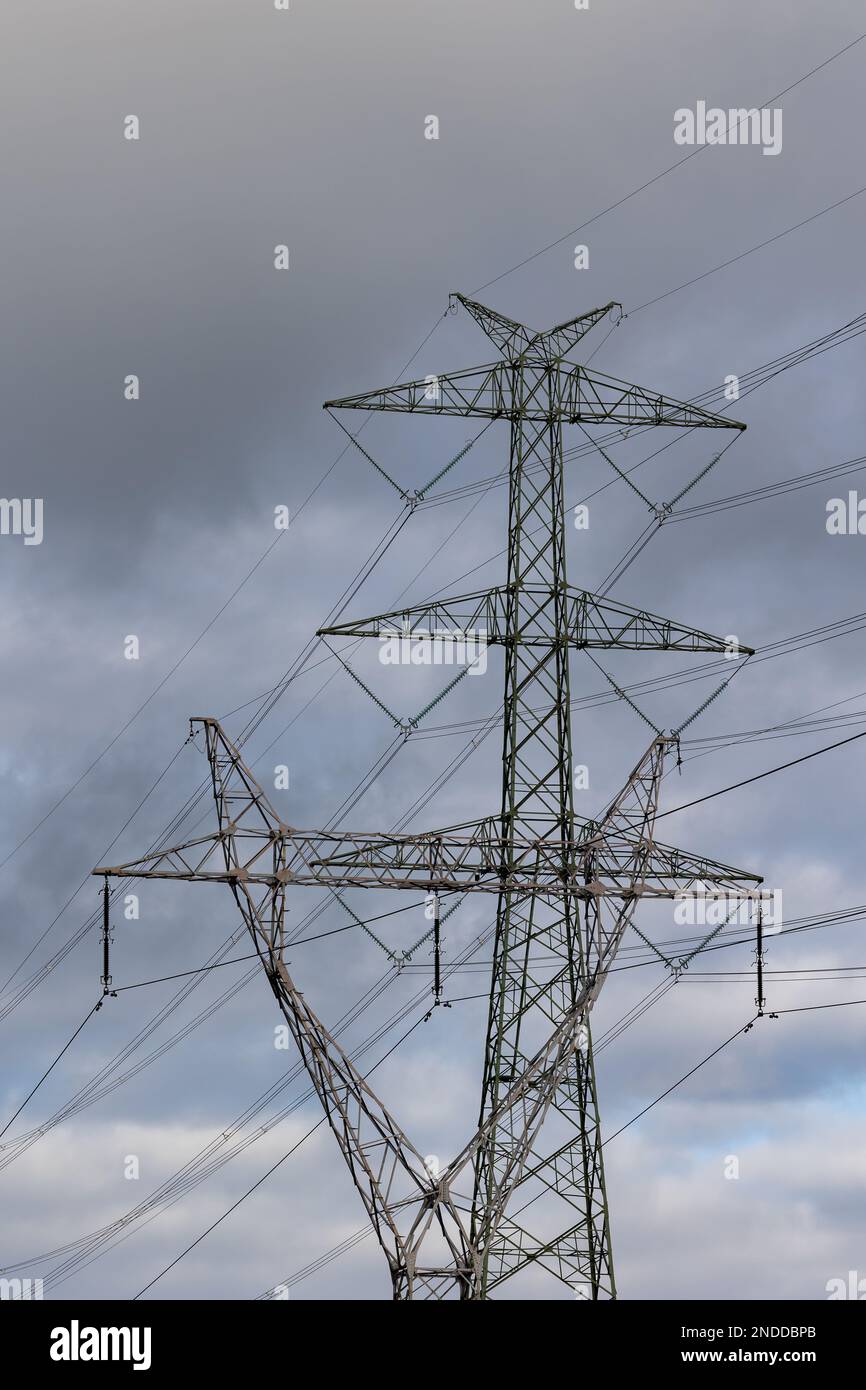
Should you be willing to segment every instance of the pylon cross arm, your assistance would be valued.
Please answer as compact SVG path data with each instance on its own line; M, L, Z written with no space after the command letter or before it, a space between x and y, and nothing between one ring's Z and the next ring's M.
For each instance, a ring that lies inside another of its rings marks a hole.
M265 889L289 887L386 888L423 893L438 892L528 895L534 893L583 901L602 899L672 898L697 880L732 892L761 881L754 874L673 848L653 848L638 882L633 882L634 861L643 848L637 837L608 834L597 848L595 841L489 837L486 822L479 822L479 836L450 836L440 831L394 837L365 833L283 830L277 837L239 830L231 837L235 861L227 866L222 862L223 836L217 835L194 841L195 856L184 843L116 866L100 866L93 874L112 877L223 883ZM587 883L584 868L591 858L595 877ZM266 861L276 845L280 864ZM566 874L563 863L573 866Z
M508 360L517 359L525 352L536 335L524 325L458 292L453 292L449 302L459 302L470 314L485 334Z
M610 423L632 426L666 426L686 428L746 429L743 423L634 384L562 360L550 363L530 357L515 364L503 361L454 372L437 374L326 402L324 409L353 409L491 419L507 418L543 423L555 418L569 424Z
M548 647L565 639L572 648L687 651L726 654L732 649L730 640L664 617L566 585L562 627L555 630L550 611L550 587L530 584L520 587L521 621L515 633L507 586L464 595L440 598L406 608L321 628L317 636L371 637L392 643L385 656L396 664L403 659L397 641L439 643L439 648L431 652L431 660L437 656L446 665L457 660L471 664L478 654L476 646L489 644ZM738 643L737 656L754 655L752 648Z
M94 875L229 883L233 888L273 890L288 886L373 887L410 890L524 894L539 893L593 902L606 897L625 902L640 897L672 897L697 879L719 887L761 881L749 873L672 847L657 846L646 838L649 809L655 807L661 765L672 740L656 737L601 821L575 826L573 838L526 834L518 829L504 836L496 817L413 834L402 834L294 829L285 824L217 720L205 719L205 727L220 826L214 834L156 850L134 861L94 869Z

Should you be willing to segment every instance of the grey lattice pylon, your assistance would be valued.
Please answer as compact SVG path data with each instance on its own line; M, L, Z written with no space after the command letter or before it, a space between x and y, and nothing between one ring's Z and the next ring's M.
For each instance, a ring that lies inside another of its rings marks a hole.
M298 880L291 865L304 863L322 832L298 832L285 825L217 720L203 722L217 813L218 831L182 845L159 849L139 861L94 870L101 875L228 883L388 1262L396 1298L482 1297L484 1261L510 1245L507 1205L515 1188L538 1174L534 1152L546 1115L586 1045L581 1035L637 903L643 896L671 896L703 873L706 881L738 891L756 881L752 875L695 856L681 855L679 876L671 877L670 850L656 861L652 825L667 739L655 740L604 817L581 828L581 838L562 850L574 861L570 882L547 880L544 892L586 903L599 923L591 935L592 962L575 1008L568 1011L533 1055L525 1058L491 1114L443 1172L431 1174L418 1150L295 985L285 963L284 894ZM496 1187L477 1232L470 1231L472 1173L504 1123L522 1138L498 1170ZM370 853L383 856L382 838L348 837L356 863L345 852L321 867L315 882L335 888L353 886ZM396 885L418 891L418 878L399 879L399 866L421 844L442 846L455 843L447 831L388 838ZM539 841L526 854L510 889L519 898L535 893L545 874L539 862L550 850ZM443 859L429 862L424 888L441 889L437 871L450 876L456 871ZM490 880L480 891L500 892ZM560 1172L566 1160L553 1156Z
M589 1014L610 962L641 897L670 897L697 881L736 893L760 881L756 876L655 842L652 826L667 739L655 739L619 797L595 825L577 825L573 805L570 663L573 652L592 647L639 650L728 651L724 640L568 585L565 551L563 429L573 423L743 430L735 420L567 361L566 354L611 310L609 304L538 334L474 301L459 298L503 356L497 362L411 381L328 402L328 407L507 421L510 434L507 567L506 583L483 594L461 595L333 628L342 635L457 641L473 625L504 654L502 793L497 816L410 836L292 830L265 808L253 778L215 720L205 720L220 821L220 831L109 871L117 874L229 882L247 917L272 983L390 1263L396 1297L439 1296L446 1291L477 1299L530 1264L596 1298L615 1295ZM496 893L497 916L478 1123L473 1138L437 1182L423 1183L416 1150L287 980L282 952L283 895L292 884ZM508 1211L515 1193L533 1187L564 1209L556 1232L540 1229L535 1209ZM568 1130L566 1141L544 1148L543 1127L554 1118ZM388 1158L380 1172L370 1158L379 1148ZM408 1184L392 1203L391 1184Z
M216 721L204 720L204 727L218 820L217 839L230 885L266 972L270 984L387 1259L396 1298L467 1296L477 1283L477 1267L470 1252L466 1219L451 1195L447 1178L429 1173L425 1161L336 1040L329 1033L289 975L284 956L284 902L291 845L290 833L247 767ZM421 1255L422 1244L425 1255L435 1247L435 1260L428 1266Z

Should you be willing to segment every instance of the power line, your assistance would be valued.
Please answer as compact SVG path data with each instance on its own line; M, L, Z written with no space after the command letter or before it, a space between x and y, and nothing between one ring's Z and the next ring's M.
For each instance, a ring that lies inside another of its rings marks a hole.
M0 1138L3 1137L30 1100L81 1032L91 1017L101 1006L101 999L90 1010L52 1062L22 1102L0 1133Z
M741 1027L733 1034L628 1121L604 1141L603 1147L624 1132L686 1081L746 1031L751 1026L747 1024ZM300 1282L309 1277L341 1254L346 1253L369 1234L369 1227L365 1227L354 1233L345 1240L293 1275L280 1281L280 1286L288 1287ZM534 1203L540 1194L538 1194L515 1211L515 1217ZM272 1289L259 1296L259 1300L266 1300L270 1298Z
M807 1006L800 1006L783 1009L777 1009L772 1012L782 1015L783 1014L797 1013L852 1006L866 1004L866 1000L858 1000L838 1001L815 1005Z
M304 1142L324 1124L327 1117L323 1115L316 1123L257 1180L249 1189L172 1261L133 1297L132 1301L137 1301L167 1273L174 1267L266 1181L268 1177L299 1149Z
M152 1209L161 1202L164 1210L255 1142L316 1093L311 1086L288 1106L265 1122L251 1135L239 1141L233 1150L212 1160L209 1169L202 1166L233 1131L238 1131L242 1123L254 1117L267 1101L272 1099L302 1074L304 1065L299 1060L286 1076L274 1084L226 1130L221 1130L211 1143L145 1201L117 1221L58 1250L7 1266L7 1271L37 1263L41 1265L55 1255L89 1246L91 1252L85 1263L90 1264L106 1251L92 1253L95 1247L116 1235L115 1245L135 1234L135 1230L120 1231L142 1216L147 1216L147 1224L161 1213ZM338 1037L365 1012L400 976L390 970L355 1003L332 1028ZM426 985L353 1051L353 1057L361 1057L428 997ZM88 1253L86 1249L78 1256L73 1256L50 1275L52 1282L63 1282L70 1277L75 1263L80 1263ZM465 948L464 955L470 955L485 943L489 928ZM456 966L444 967L448 978ZM247 979L258 973L254 971Z
M724 794L763 779L776 773L804 762L840 747L866 737L866 730L818 749L734 784L721 788L714 792L663 812L659 812L656 819L660 819L682 810L687 809Z
M102 760L192 653L268 557L286 533L281 530L250 568L236 587L186 650L110 741L43 816L7 854L0 862L0 871L7 864L78 787ZM350 447L348 443L334 459L304 500L294 513L295 521L332 473ZM407 370L429 340L444 315L440 315L398 373L398 379Z
M7 986L14 977L14 975L18 973L18 971L21 967L26 961L33 952L48 933L56 923L59 918L68 906L69 904L74 898L77 894L81 887L83 887L86 880L83 880L79 887L71 896L60 910L60 911L57 915L49 925L49 926L39 939L37 942L28 954L24 959L19 965L16 970L10 978L6 983ZM409 362L402 368L400 373L397 375L402 375L402 372L406 370L406 368L409 364L413 360L415 356L417 356L421 349L427 341L428 341L435 329L438 325L439 320L438 319L426 336L422 343L409 360ZM279 683L276 687L272 688L272 690L265 693L265 696L261 697L264 700L268 700L270 696L271 697L275 697L277 700L285 687L285 678L284 681ZM318 488L324 480L324 477L328 476L327 475L327 474L323 476L323 477L313 490L314 491L310 493L305 501L302 505L298 512L300 512L314 494L318 489ZM122 829L126 828L131 821L137 813L141 806L150 794L150 792L149 791L143 800L132 814L132 815L127 821ZM312 703L312 700L316 698L315 696L311 698L311 699L295 717L290 723L290 725L286 727L291 727L291 724L294 723L296 718L300 717L300 714L303 713L306 708L308 708L310 703ZM297 670L292 678L292 679L296 678L305 669L305 665L303 663L301 667L298 671ZM309 651L314 649L315 645L315 643L311 644L313 645L308 644L308 657L309 655ZM89 930L90 926L91 924L92 926L92 921L96 921L96 917L94 914L94 916L90 921L87 928L85 929ZM493 483L497 480L493 479L488 481L487 489L489 490L489 486L493 485ZM335 463L332 465L332 469L333 468L342 456L342 454L340 454L334 462ZM351 596L348 589L346 590L344 594L344 598L346 599L346 602L348 602L348 598L345 597L348 593L350 597ZM267 747L272 747L274 742L276 742L279 737L282 737L282 734L277 736L277 739L273 740L271 744ZM203 787L199 792L197 800L198 798L199 800L203 792ZM594 439L588 447L595 447L595 442ZM403 524L405 524L405 520L408 519L408 513L404 516L403 520ZM61 798L61 801L65 799L66 795L68 795L72 788L70 788L68 792L66 794L65 793L63 798ZM82 931L78 939L83 939L84 931ZM161 777L157 779L157 783L154 784L154 788L158 783L158 782L162 780L162 777ZM112 841L112 845L114 844L119 837L119 833L118 836L116 836L114 841ZM646 540L642 543L646 544L648 539L650 538L650 535L647 535ZM751 374L744 374L743 380L747 380L745 379ZM483 562L482 566L478 566L475 568L482 568L484 564L489 563L487 562ZM458 527L455 527L455 531L459 528L459 524L460 525L464 524L462 522L458 524L458 525ZM795 354L798 351L805 351L805 349L800 349L802 350L795 350ZM267 748L260 756L264 756L264 752L268 752ZM826 340L821 339L823 340L816 340L820 343ZM335 610L332 610L332 615L330 615L329 614L329 619L333 614ZM392 536L391 539L392 540L396 538L396 536ZM399 597L403 597L400 594L397 601L399 601ZM454 531L452 531L451 536L453 536L454 532ZM388 544L389 546L391 542L389 540ZM381 559L381 553L378 558ZM636 558L636 554L635 556L632 556L632 558ZM481 498L479 495L479 500L480 502ZM447 542L443 542L443 545L448 542L446 541ZM434 552L434 555L439 552L437 551L438 552ZM377 559L374 563L378 563ZM630 559L628 563L632 563ZM759 370L766 370L764 369L756 369ZM674 518L677 519L681 519L678 517ZM371 572L368 569L367 573ZM464 517L464 522L466 519L466 517ZM398 530L403 528L401 526ZM450 539L452 537L448 536L450 537L446 539ZM404 594L406 592L405 588L404 590ZM794 230L793 228L791 229L787 229L790 230ZM101 753L100 757L104 755L102 754ZM817 216L821 214L816 214L816 216ZM780 362L783 359L779 359ZM474 511L474 508L470 509ZM439 547L440 550L443 547ZM384 554L384 551L382 551L382 554ZM330 682L325 682L325 684L326 684ZM812 345L806 345L809 346L814 346ZM14 849L12 852L15 853ZM830 209L824 209L826 210L824 211L828 210ZM35 829L37 827L34 827L34 831ZM854 195L849 195L852 196L856 196ZM497 558L495 557L490 557L493 558ZM171 763L168 765L171 766ZM758 248L754 248L752 249L756 249ZM857 321L853 321L851 322L855 322ZM791 354L789 354L790 358ZM362 567L363 571L364 567ZM197 639L197 641L199 640L201 639ZM331 679L329 676L329 680ZM317 692L317 694L319 693L321 692ZM106 751L108 750L104 750L104 752ZM153 788L151 788L152 792ZM109 846L110 850L111 846ZM476 504L474 505L477 505L477 501ZM471 573L472 571L468 572ZM355 589L353 592L356 591ZM324 687L323 685L322 690ZM285 731L284 729L283 734ZM77 940L76 943L74 944L77 944ZM483 430L482 433L484 432ZM331 471L330 469L329 472ZM634 470L629 470L632 471ZM297 512L296 515L298 514ZM469 515L468 513L467 516ZM416 578L418 577L417 575ZM203 635L205 634L200 634ZM252 703L254 702L249 702ZM166 771L168 770L167 768ZM165 832L168 833L170 832ZM6 987L5 985L4 988Z
M827 64L820 64L819 67L824 67L822 66ZM817 71L817 67L816 70L812 70L815 71ZM832 61L830 60L825 60L828 61ZM675 808L678 809L682 809L680 808ZM844 51L846 50L842 50L840 51Z
M562 236L537 250L470 292L472 296L481 292L552 250L657 183L669 174L694 158L710 146L698 146L687 154ZM825 59L779 92L762 102L761 109L769 107L820 71L852 49L866 38L866 33L863 33ZM737 121L732 130L737 130L747 115Z
M808 225L865 193L866 186L859 188L817 212L702 273L664 292L628 311L630 317L699 282L726 268L739 262L757 251L777 242L792 233Z
M195 1240L133 1297L132 1301L137 1301L223 1221L231 1214L266 1181L268 1177L299 1149L304 1142L326 1121L328 1115L324 1115L285 1153L234 1203ZM426 1020L425 1016L418 1019L403 1035L365 1075L365 1080Z

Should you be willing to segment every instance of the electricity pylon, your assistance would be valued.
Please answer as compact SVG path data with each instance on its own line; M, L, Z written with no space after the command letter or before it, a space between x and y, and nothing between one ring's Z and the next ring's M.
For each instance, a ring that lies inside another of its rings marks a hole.
M562 434L567 423L743 429L738 422L574 365L565 356L614 306L610 304L537 335L475 302L456 296L501 351L499 362L326 403L327 407L508 419L511 437L507 577L505 585L323 629L320 635L465 642L468 633L505 649L503 780L500 813L483 820L414 835L297 831L284 824L217 720L202 718L218 818L217 832L123 865L93 871L110 876L228 882L389 1263L395 1298L482 1298L531 1263L591 1299L616 1297L589 1016L640 898L671 898L696 884L733 895L748 892L760 876L655 842L654 825L665 758L677 736L658 734L600 820L576 824L573 803L569 660L572 650L593 648L728 653L727 640L569 586L566 573ZM497 913L478 1127L445 1170L435 1174L296 987L285 964L285 893L294 884L495 894ZM552 1230L508 1213L516 1189L522 1189L521 1212L541 1193L556 1199ZM543 1125L556 1115L565 1136L552 1150L542 1144Z

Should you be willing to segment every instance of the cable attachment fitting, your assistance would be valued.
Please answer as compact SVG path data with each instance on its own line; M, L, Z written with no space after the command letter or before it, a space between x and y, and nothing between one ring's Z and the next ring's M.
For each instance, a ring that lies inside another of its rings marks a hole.
M669 962L669 968L673 982L678 982L681 977L689 969L689 959L684 957L675 962Z
M682 775L681 771L683 762L681 751L681 742L679 733L677 730L673 735L676 751L676 765L679 775Z

